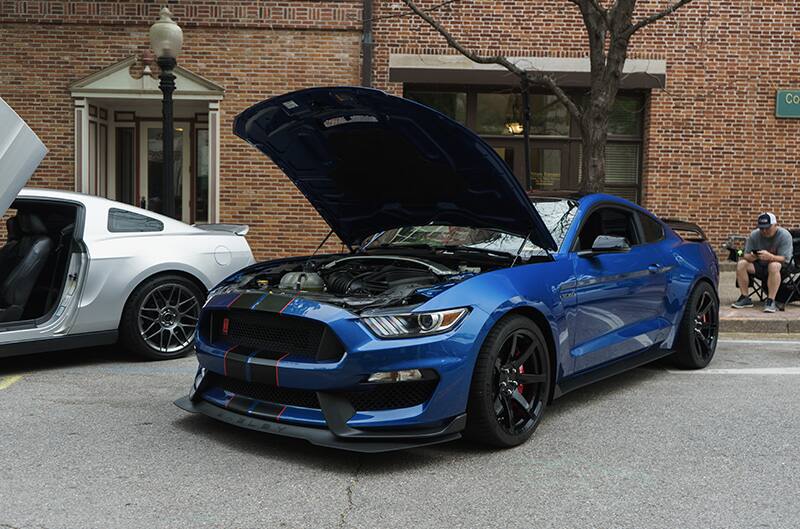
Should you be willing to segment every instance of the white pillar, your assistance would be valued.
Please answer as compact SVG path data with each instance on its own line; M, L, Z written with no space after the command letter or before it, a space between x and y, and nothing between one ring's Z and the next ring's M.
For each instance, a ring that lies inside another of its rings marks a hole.
M208 160L210 201L209 222L214 223L220 222L220 114L218 101L212 101L208 103L209 143L209 162Z
M113 108L108 108L107 121L107 135L106 145L107 153L106 158L107 164L105 169L107 186L106 191L106 196L111 199L116 199L116 146L116 133Z
M87 100L84 98L79 99L75 99L75 139L74 143L75 151L75 190L78 192L88 192L89 188L89 180L90 176L89 171L89 121Z

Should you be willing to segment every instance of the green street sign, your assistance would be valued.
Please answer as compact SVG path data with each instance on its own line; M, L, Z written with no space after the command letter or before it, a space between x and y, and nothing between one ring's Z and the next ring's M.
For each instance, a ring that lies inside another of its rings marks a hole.
M776 117L783 118L800 118L800 90L778 90L777 94L776 109Z

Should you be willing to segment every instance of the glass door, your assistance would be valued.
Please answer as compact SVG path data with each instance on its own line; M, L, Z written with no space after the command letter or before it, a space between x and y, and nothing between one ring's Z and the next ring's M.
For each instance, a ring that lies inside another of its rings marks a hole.
M159 213L163 213L163 154L163 145L162 128L160 122L142 122L140 129L140 161L141 175L140 179L139 202L140 207ZM174 167L173 184L175 192L175 202L176 218L186 222L191 222L191 212L190 203L191 185L190 128L188 123L176 122L174 126Z
M535 190L564 190L571 189L569 178L569 148L566 142L531 141L530 158L531 166L530 170L531 188Z
M572 188L569 176L569 146L568 142L531 140L530 155L531 164L530 173L531 190L559 190ZM515 138L488 138L486 140L506 163L515 175L522 186L526 187L524 151L523 153L524 140Z

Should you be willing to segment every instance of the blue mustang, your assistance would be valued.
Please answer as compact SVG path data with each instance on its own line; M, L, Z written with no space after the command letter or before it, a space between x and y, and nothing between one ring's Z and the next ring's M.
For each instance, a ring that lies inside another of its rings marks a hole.
M718 327L718 259L703 238L681 238L671 226L633 203L608 195L530 199L495 151L472 132L431 108L369 88L313 88L280 96L251 107L236 118L234 132L270 157L303 193L350 251L268 261L242 270L212 290L197 327L197 355L200 365L190 395L175 402L182 408L247 428L301 438L316 444L360 451L384 451L449 441L462 435L501 448L526 441L541 421L549 402L575 388L670 354L684 368L703 368L714 356ZM671 224L701 234L691 224Z

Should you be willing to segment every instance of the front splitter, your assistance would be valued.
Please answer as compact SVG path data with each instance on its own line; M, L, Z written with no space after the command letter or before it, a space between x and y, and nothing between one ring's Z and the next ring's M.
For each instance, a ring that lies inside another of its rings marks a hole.
M180 408L190 413L200 413L212 418L235 426L272 434L303 439L315 445L363 453L375 453L395 451L443 443L459 439L466 424L466 415L462 414L453 419L449 424L439 429L419 431L417 438L413 430L404 430L396 432L402 439L397 441L391 438L391 433L386 431L374 432L367 430L357 430L357 434L342 438L327 429L288 424L242 415L202 400L194 402L187 395L173 402Z

